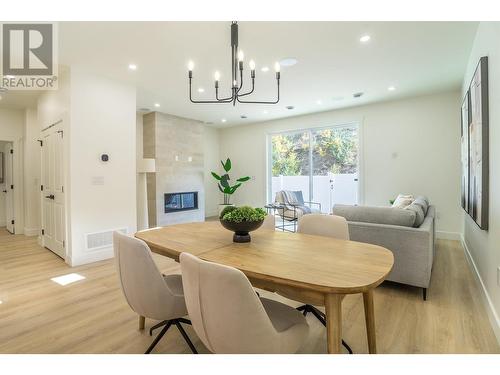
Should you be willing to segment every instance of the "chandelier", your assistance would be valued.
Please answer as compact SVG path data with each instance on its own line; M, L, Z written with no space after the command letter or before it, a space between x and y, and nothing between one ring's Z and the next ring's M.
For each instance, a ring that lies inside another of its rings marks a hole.
M277 104L280 99L280 66L278 62L275 63L275 67L277 87L277 98L273 101L253 101L240 99L253 93L255 86L255 79L256 75L255 70L256 66L254 60L249 61L251 84L251 89L246 92L242 92L243 84L243 68L244 56L243 51L238 50L238 24L234 20L231 25L231 65L232 69L231 82L231 96L223 98L219 98L219 86L220 74L217 70L214 75L215 100L196 100L192 98L192 83L194 63L191 60L188 65L189 89L189 98L192 103L232 103L234 107L237 103L265 104Z

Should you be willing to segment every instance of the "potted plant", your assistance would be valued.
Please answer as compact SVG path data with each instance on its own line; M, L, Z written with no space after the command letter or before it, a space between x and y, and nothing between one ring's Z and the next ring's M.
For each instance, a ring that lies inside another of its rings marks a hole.
M219 217L219 219L224 228L234 232L233 238L233 242L241 243L250 242L251 238L249 232L258 229L262 224L266 216L266 212L261 208L253 208L249 206L236 207L234 206L228 206L223 209Z
M231 161L228 157L225 163L222 159L221 161L225 174L219 175L212 171L211 173L214 178L218 181L218 186L219 190L223 193L224 199L224 203L219 205L219 216L225 207L232 206L230 202L230 197L242 184L251 178L247 176L243 177L237 179L235 185L230 185L230 178L229 174L228 174L232 167Z

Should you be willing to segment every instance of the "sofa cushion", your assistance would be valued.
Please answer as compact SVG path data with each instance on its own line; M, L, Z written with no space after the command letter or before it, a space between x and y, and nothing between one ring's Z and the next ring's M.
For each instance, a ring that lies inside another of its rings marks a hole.
M421 205L414 202L404 209L409 210L415 212L416 216L415 221L413 225L415 227L420 227L420 225L424 222L425 216L424 211Z
M424 216L427 215L428 208L429 206L429 202L427 198L423 196L417 196L414 201L413 203L418 205L421 206L424 213Z
M416 213L414 210L410 210L388 207L356 206L336 204L333 208L333 214L344 217L347 221L354 222L363 222L379 224L398 225L398 226L413 227L416 219Z
M399 208L403 209L410 205L413 201L414 200L413 195L407 195L399 194L392 205L393 208Z

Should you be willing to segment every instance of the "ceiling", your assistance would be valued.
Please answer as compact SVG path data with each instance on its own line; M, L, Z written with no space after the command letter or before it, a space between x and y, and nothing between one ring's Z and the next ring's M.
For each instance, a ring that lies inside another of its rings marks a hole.
M62 22L59 28L59 60L62 65L78 65L102 75L130 83L137 87L137 109L146 108L206 122L221 127L250 123L447 90L460 87L477 26L476 22L239 22L239 46L245 53L245 82L249 82L248 59L253 58L257 65L256 89L252 97L256 100L272 100L276 94L273 63L284 58L294 58L299 61L294 67L282 67L281 80L281 100L277 105L229 104L191 104L188 98L187 61L191 60L195 63L193 83L194 97L209 100L214 96L213 75L217 69L221 74L221 94L228 93L230 70L230 22ZM362 44L359 39L364 35L370 35L370 41ZM135 72L127 68L132 63L138 65ZM266 65L271 69L265 74L259 69ZM364 92L361 98L352 98L355 92ZM2 107L9 99L9 92L0 103ZM196 92L199 87L205 88L204 94ZM389 91L388 86L395 86L395 91ZM289 111L285 106L295 106ZM157 109L153 103L161 104Z

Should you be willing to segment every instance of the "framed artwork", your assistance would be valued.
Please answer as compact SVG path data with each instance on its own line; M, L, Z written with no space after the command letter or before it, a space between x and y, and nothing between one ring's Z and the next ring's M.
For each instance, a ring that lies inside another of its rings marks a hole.
M461 129L462 171L462 206L482 230L488 230L489 180L489 135L488 86L488 58L483 56L480 60L462 104Z

